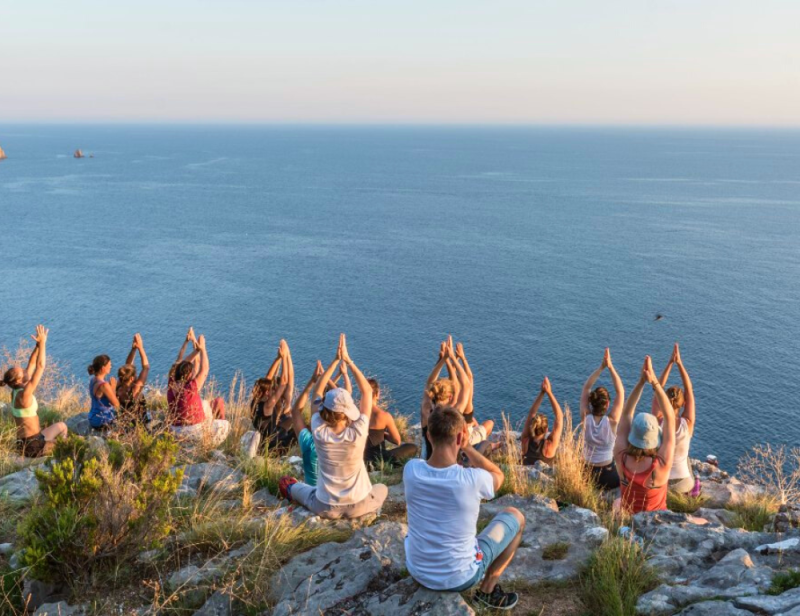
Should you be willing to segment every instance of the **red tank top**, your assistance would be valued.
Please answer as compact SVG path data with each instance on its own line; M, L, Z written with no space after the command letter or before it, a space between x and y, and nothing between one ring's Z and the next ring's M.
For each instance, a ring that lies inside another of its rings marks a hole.
M181 385L170 379L168 386L168 391L167 395L169 412L172 418L172 424L176 426L188 426L202 423L205 419L201 398L197 386L196 381L193 379Z
M624 509L633 514L641 512L667 510L667 500L668 480L663 486L650 488L646 485L657 469L663 466L663 462L658 458L653 458L650 466L647 470L637 473L631 471L624 465L628 454L623 454L622 465L623 477L621 481L621 498Z

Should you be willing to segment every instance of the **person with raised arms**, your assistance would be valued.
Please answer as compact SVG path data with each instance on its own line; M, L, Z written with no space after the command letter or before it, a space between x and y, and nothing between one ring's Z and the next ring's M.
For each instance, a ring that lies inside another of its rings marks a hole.
M583 387L580 404L581 420L583 427L583 455L590 468L594 483L602 490L616 490L620 483L618 474L614 465L613 451L617 436L618 425L625 401L625 392L621 379L612 362L609 348L605 348L602 364L590 376ZM605 369L608 369L615 391L613 405L606 387L592 388Z
M521 541L526 519L519 510L509 506L498 513L481 533L475 536L481 500L493 499L505 480L500 468L469 445L469 430L461 411L449 406L440 406L431 412L428 421L428 434L433 450L429 460L413 459L405 465L403 476L407 508L408 532L405 541L406 565L411 576L422 586L436 591L463 592L479 585L472 600L482 607L510 611L518 602L518 594L503 591L498 581L512 560ZM468 458L469 468L462 467L458 462L461 453Z
M39 405L35 395L36 390L40 383L46 367L46 344L49 332L43 325L38 325L35 333L32 337L36 344L31 354L26 368L15 366L7 369L0 384L11 388L10 408L16 427L16 450L22 457L35 458L47 455L53 444L59 438L66 437L68 430L65 422L58 422L44 428L41 427L38 412Z
M457 410L463 415L468 407L472 385L463 367L458 364L452 345L447 341L440 343L439 358L428 377L422 397L420 415L420 421L424 450L423 454L426 459L432 454L432 446L427 436L428 418L433 411L440 406L451 406ZM439 378L441 371L447 365L450 378Z
M615 461L621 480L621 506L630 513L667 510L667 499L668 481L675 453L675 414L672 406L653 370L651 358L647 355L639 379L625 405L620 420L614 452ZM663 432L654 416L649 413L634 414L645 384L650 384L664 417Z
M673 492L695 496L700 495L700 482L694 475L689 462L689 450L695 426L695 401L692 382L682 361L678 343L676 343L669 361L659 381L662 387L666 387L673 364L678 367L683 385L683 389L676 386L666 388L666 394L670 401L676 417L676 435L675 454L669 478L669 489ZM664 418L656 399L654 398L651 411L662 425Z
M132 347L126 359L126 363L118 369L118 379L115 393L119 404L119 416L125 426L133 427L139 425L150 426L152 422L146 407L146 402L143 394L143 390L149 374L150 366L140 333L135 333L133 340ZM135 359L138 352L142 368L137 376L136 372Z
M564 422L564 415L560 406L552 391L549 379L545 377L542 383L540 390L529 411L521 437L521 445L523 465L534 465L538 460L552 467L562 434ZM543 415L538 413L545 395L548 399L554 412L554 423L552 432L548 432L548 419Z
M455 347L455 363L459 363L469 381L469 396L466 408L464 412L464 418L470 430L470 444L474 446L477 450L485 455L492 450L491 444L488 439L493 430L494 424L493 420L485 420L479 423L474 416L474 407L473 403L474 395L474 376L466 356L463 345L460 341ZM447 342L450 347L452 347L452 337L450 336ZM457 371L457 369L454 365L452 370ZM452 362L448 361L448 367Z
M279 403L283 400L288 388L288 377L280 346L274 360L267 371L266 376L257 380L254 386L250 406L253 426L259 434L260 450L272 447L272 442L278 430L279 416ZM280 370L281 376L277 377Z
M220 396L211 401L202 399L201 393L208 376L210 367L204 336L195 337L191 327L176 362L171 369L167 392L168 408L172 432L177 438L191 442L202 442L207 436L212 447L217 447L225 441L230 430L230 424L225 418L224 402ZM194 344L194 350L187 358L183 359L183 353L189 340Z
M337 355L314 388L314 401L312 405L311 428L318 460L316 487L298 481L292 477L282 477L278 486L283 497L298 503L317 515L326 519L357 518L379 511L388 494L388 488L382 484L372 485L364 461L364 450L369 433L369 424L372 411L372 391L366 378L349 356L345 335L341 334ZM326 385L340 361L344 361L353 374L360 392L360 408L356 406L350 393L341 388L332 389L323 395Z

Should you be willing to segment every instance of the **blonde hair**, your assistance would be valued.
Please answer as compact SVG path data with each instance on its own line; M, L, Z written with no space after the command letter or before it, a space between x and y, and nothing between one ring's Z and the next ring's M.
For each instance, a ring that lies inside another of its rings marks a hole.
M674 410L677 412L684 406L685 402L684 392L681 388L676 386L671 386L673 387L668 388L665 393L670 400Z
M658 455L658 449L654 448L650 449L642 449L633 445L629 443L627 448L626 453L637 460L646 457L656 458Z
M453 383L448 379L439 379L430 385L427 391L427 394L431 400L434 406L451 403L454 393Z
M548 419L544 415L536 414L533 418L530 424L529 431L531 437L536 438L546 434L548 429Z

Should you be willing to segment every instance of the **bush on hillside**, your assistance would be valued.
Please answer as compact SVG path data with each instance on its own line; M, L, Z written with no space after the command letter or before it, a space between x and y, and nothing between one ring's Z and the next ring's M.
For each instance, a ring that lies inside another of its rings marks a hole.
M36 474L43 498L19 525L20 544L24 549L22 565L30 567L33 578L67 583L75 587L82 583L95 581L105 573L130 564L139 552L157 545L170 532L169 507L182 479L182 471L171 472L178 446L169 435L152 436L140 430L126 442L108 440L108 447L90 447L86 440L73 436L56 443L50 470L37 470Z

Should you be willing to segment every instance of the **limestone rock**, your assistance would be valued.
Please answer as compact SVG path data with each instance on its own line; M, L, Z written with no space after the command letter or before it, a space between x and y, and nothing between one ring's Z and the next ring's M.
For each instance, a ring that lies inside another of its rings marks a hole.
M244 459L249 460L256 458L258 454L258 448L261 442L261 433L252 430L245 433L240 440L240 454Z
M770 554L780 554L786 552L795 552L800 551L800 538L794 537L782 541L758 546L754 549L759 553L765 555Z
M264 488L252 494L251 499L251 506L262 508L274 508L279 506L281 501L275 496L270 493L268 489Z
M0 545L0 555L4 555L4 556L12 553L14 548L13 544L11 543L3 543L1 544Z
M91 433L91 428L88 417L88 412L85 412L72 416L65 421L66 424L70 433L85 437Z
M173 573L168 580L168 586L173 591L181 589L207 585L220 579L224 574L223 569L210 561L201 567L194 565L187 566Z
M800 607L800 588L795 588L776 596L770 596L766 595L740 598L735 601L735 606L759 614L767 614L771 616L784 613L795 608Z
M85 613L84 609L80 606L74 607L69 605L64 601L59 601L61 602L43 604L35 611L34 616L83 616Z
M203 491L228 492L240 488L244 479L243 473L224 464L212 462L186 465L184 469L184 475L178 491L179 495L196 495Z
M447 593L431 591L422 587L410 578L405 578L378 591L357 596L326 611L325 614L347 614L351 616L474 616L475 612L459 593Z
M0 495L4 494L13 503L25 503L39 494L38 482L32 469L27 468L18 472L10 474L0 478Z
M761 490L755 486L744 484L733 477L723 482L719 482L708 480L701 480L702 489L702 493L707 499L704 505L709 508L722 509L728 506L738 504L748 497L756 496L761 493Z
M481 506L481 519L491 518L506 507L516 507L525 515L526 523L521 544L514 559L504 574L504 579L522 581L533 584L543 581L561 581L574 578L593 550L607 537L608 531L602 525L597 515L592 511L576 507L569 507L560 512L554 500L535 496L525 498L513 495L508 495ZM568 550L562 560L544 560L543 553L544 548L559 543L568 543Z
M786 504L782 504L778 512L773 519L773 528L774 532L785 533L793 529L800 528L800 506Z
M721 601L706 601L689 606L682 611L677 616L754 616L751 612L736 608L732 603Z
M31 610L35 610L48 604L55 605L61 604L67 597L67 589L33 579L25 578L23 582L22 596L24 604Z
M204 604L199 610L195 612L194 616L231 616L232 612L232 598L225 594L216 591Z

